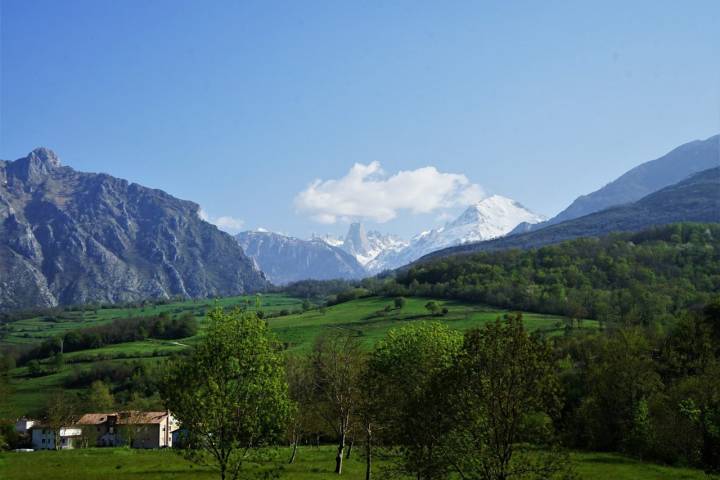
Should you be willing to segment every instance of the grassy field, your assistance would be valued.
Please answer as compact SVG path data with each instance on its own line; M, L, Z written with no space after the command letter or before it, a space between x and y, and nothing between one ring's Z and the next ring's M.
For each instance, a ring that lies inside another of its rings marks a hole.
M173 451L146 451L118 448L114 449L93 449L56 452L0 453L0 478L18 480L44 478L59 480L98 480L110 478L121 480L127 479L160 480L178 479L195 480L215 479L219 477L212 469L191 464ZM666 467L642 462L615 454L576 453L571 456L579 478L590 480L708 480L717 478L692 469ZM266 454L268 458L261 463L248 465L248 473L258 473L278 469L280 479L318 480L338 478L332 471L334 464L334 449L331 445L318 448L304 447L300 449L296 463L292 465L286 464L290 451L287 447ZM358 454L345 463L345 471L341 477L349 480L364 479L364 463ZM376 464L375 475L382 468L382 464ZM240 478L253 478L248 475Z
M324 332L340 329L351 331L362 337L369 347L386 335L390 329L418 321L438 321L460 331L481 326L485 323L493 320L507 312L499 309L457 301L440 301L441 306L448 308L448 314L440 317L432 317L424 306L430 299L416 298L408 298L406 306L400 310L392 309L386 312L385 307L392 304L392 299L371 297L340 304L329 308L324 312L313 310L301 314L270 319L269 324L280 340L286 343L291 350L308 350L316 337ZM565 319L558 316L524 313L525 324L531 331L539 330L551 335L559 334L564 331ZM583 328L597 328L597 322L588 320L583 322Z
M390 298L370 297L333 306L326 309L317 309L268 319L269 325L289 352L304 352L309 350L318 336L326 332L337 330L350 331L360 337L368 348L385 336L390 329L418 321L438 321L460 331L480 326L501 316L505 311L486 306L454 301L439 301L449 312L441 317L432 317L424 307L429 299L409 298L404 308L385 310L392 302ZM74 370L89 368L99 362L116 362L133 361L156 362L164 355L185 348L198 340L198 336L179 340L162 340L150 339L107 346L96 349L67 353L64 366L56 373L30 378L26 367L11 371L11 393L5 401L0 403L0 417L11 417L36 412L43 406L48 392L61 387ZM56 323L38 317L9 324L12 330L4 345L22 343L39 342L50 336L76 328L100 324L118 318L157 314L164 311L177 315L190 310L199 318L201 337L205 313L215 303L189 301L180 303L132 309L99 309L96 314L87 311L80 319L80 312L67 312L79 318ZM555 316L525 313L524 320L529 329L551 335L561 334L565 330L566 319ZM299 311L303 300L282 295L263 295L263 309L267 312L276 312L283 309ZM250 299L254 306L254 297L235 297L216 301L221 306L239 305ZM582 328L597 329L597 322L587 320L582 322ZM34 333L28 338L22 336L29 328Z
M238 296L222 298L215 300L201 299L132 308L100 308L93 310L63 312L53 317L46 317L42 316L21 320L8 324L6 328L7 334L0 342L0 348L4 345L19 345L39 342L45 339L71 330L104 324L116 319L146 316L154 316L164 312L175 315L190 311L198 318L203 318L206 311L218 305L223 307L240 306L249 301L251 305L255 306L255 296ZM268 294L262 296L263 311L274 312L284 309L300 309L303 300L280 294Z

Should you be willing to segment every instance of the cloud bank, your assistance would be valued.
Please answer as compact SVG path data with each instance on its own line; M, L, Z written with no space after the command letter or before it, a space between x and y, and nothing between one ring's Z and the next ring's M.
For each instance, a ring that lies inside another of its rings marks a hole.
M239 233L242 229L244 225L244 221L230 216L226 216L212 217L202 209L199 209L198 216L203 220L216 225L219 229L232 234Z
M384 175L379 162L373 162L367 165L356 163L345 176L338 179L316 180L295 197L295 205L298 211L308 215L315 220L322 223L331 224L341 220L367 219L382 223L394 219L400 211L408 211L414 213L429 213L440 209L468 205L481 200L484 196L482 189L476 184L471 183L465 175L439 172L435 167L430 166L407 171L400 171L391 176Z

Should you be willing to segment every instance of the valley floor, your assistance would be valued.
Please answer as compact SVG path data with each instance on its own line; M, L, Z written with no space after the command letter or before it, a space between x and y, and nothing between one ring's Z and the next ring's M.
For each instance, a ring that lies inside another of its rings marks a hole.
M130 450L125 448L106 448L55 452L51 451L26 453L0 452L0 478L10 480L49 478L57 480L98 480L110 478L118 480L130 479L157 480L181 479L194 480L218 478L218 474L208 467L200 467L190 463L175 452L167 450L157 451ZM613 479L620 480L716 480L720 477L707 475L698 470L668 467L642 462L616 454L594 453L575 453L572 457L579 478L589 480ZM333 471L335 450L332 446L304 447L300 449L296 463L292 465L285 464L290 454L289 447L266 453L268 458L260 464L248 465L249 472L258 473L278 468L280 479L318 480L338 478ZM343 475L339 478L352 479L364 479L364 463L359 451L346 463ZM241 479L252 476L241 475ZM379 464L378 471L383 467Z
M9 323L4 339L0 340L0 347L24 344L37 344L51 337L77 329L106 324L116 319L156 315L164 312L174 315L190 312L198 319L200 330L198 336L174 340L161 340L149 338L139 341L110 345L99 348L68 353L64 355L65 363L59 370L38 376L30 376L27 366L11 370L9 391L4 399L0 398L0 417L14 418L23 415L36 416L45 404L49 393L58 389L70 390L65 383L70 376L100 363L117 365L131 361L157 363L167 354L181 350L197 341L203 333L206 312L215 305L227 307L255 301L255 297L234 297L211 301L190 301L131 309L100 309L95 312L66 312L51 321L43 316ZM333 330L353 331L369 349L391 329L419 321L441 322L453 329L462 331L479 327L503 315L506 310L461 301L437 300L448 312L441 316L431 316L425 306L429 298L407 298L407 304L401 309L392 308L392 298L368 297L332 306L326 309L313 308L305 312L301 311L302 299L275 294L263 295L263 309L270 314L286 309L290 314L268 319L271 328L290 353L304 353L309 351L319 336ZM565 331L567 319L560 316L524 313L524 322L529 330L543 332L548 335L559 335ZM586 320L576 328L597 329L597 321Z

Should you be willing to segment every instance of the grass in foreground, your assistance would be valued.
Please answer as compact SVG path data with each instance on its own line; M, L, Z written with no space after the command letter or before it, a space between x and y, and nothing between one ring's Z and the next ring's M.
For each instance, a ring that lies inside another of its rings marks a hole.
M130 479L157 480L181 479L192 480L216 479L219 475L210 468L194 465L185 460L175 452L167 450L155 451L132 450L121 448L106 448L53 452L13 453L0 453L0 478L18 480L42 478L52 478L56 480L97 480L111 478L118 480ZM574 453L572 457L579 477L588 480L709 480L718 478L693 469L667 467L643 462L615 454L593 453ZM342 478L353 480L364 479L364 465L360 449L353 452L353 458L346 462L344 474L340 478L333 473L335 448L331 446L316 447L301 447L296 463L290 466L286 463L290 453L290 448L281 448L269 455L271 459L258 464L248 465L250 472L268 471L279 467L280 479L318 480ZM374 473L376 477L383 464L377 464ZM240 478L252 478L242 474Z

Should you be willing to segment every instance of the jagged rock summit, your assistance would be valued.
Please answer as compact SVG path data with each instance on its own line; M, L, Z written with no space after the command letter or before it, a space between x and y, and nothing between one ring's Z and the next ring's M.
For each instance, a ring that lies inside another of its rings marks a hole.
M0 309L55 306L61 304L110 303L179 296L191 298L239 294L266 288L267 282L232 237L198 217L199 206L192 202L178 199L160 190L147 188L106 174L84 173L62 165L57 155L47 148L38 148L16 161L0 161Z

